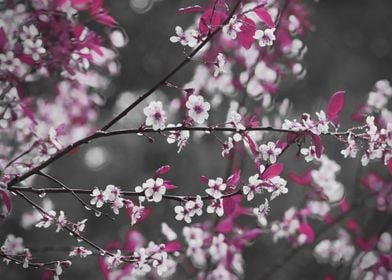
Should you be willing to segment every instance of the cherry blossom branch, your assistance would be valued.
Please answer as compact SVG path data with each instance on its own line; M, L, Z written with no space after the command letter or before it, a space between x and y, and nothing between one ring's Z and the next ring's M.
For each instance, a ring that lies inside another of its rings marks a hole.
M185 59L181 62L168 74L157 83L149 90L142 95L135 101L112 119L105 125L101 129L97 131L93 134L75 142L66 148L57 153L53 156L36 167L19 177L14 178L13 180L8 183L8 187L12 186L18 183L35 174L44 168L63 156L76 147L80 146L82 144L88 143L92 139L94 139L96 135L103 131L106 131L110 128L126 115L139 104L153 93L160 87L166 84L166 82L180 70L191 61L194 56L217 34L222 30L223 26L227 24L234 15L237 10L241 4L242 0L238 0L227 18L221 25L216 27L214 31L207 35L206 39L185 57Z
M66 225L62 227L67 231L73 236L83 241L104 255L108 255L109 256L114 257L114 254L105 250L98 245L88 239L77 232L68 226ZM46 216L50 216L50 214L40 206L34 202L25 195L18 190L14 190L13 192L19 197L24 200L34 208L36 209L44 215Z
M94 189L69 188L68 189L50 188L18 187L12 187L13 191L24 192L39 194L49 194L47 193L62 194L72 192L76 194L88 195L92 194ZM164 194L166 195L162 195L162 198L168 200L172 200L181 202L191 200L196 200L197 196L179 195L170 195ZM144 192L125 191L121 191L121 195L131 197L145 197ZM224 195L223 194L222 198L226 198L234 196L242 193L241 189L238 190ZM208 195L200 196L202 200L213 200L214 198Z
M334 222L331 224L326 224L319 229L315 234L317 237L312 244L307 244L297 248L293 248L290 250L281 258L268 270L260 277L260 280L264 280L269 279L283 267L294 258L303 250L311 248L316 244L321 241L324 235L331 230L341 222L352 215L363 206L366 201L370 199L369 197L365 197L357 203L352 205L352 206L347 212L343 213L334 219Z
M93 207L88 204L83 200L71 189L62 182L59 180L53 177L48 174L44 173L43 171L39 171L38 174L54 182L59 185L65 190L73 195L86 209L87 210L93 210L95 214L99 216L102 215L113 221L116 219L107 213L105 213L100 211L94 207Z
M153 93L160 87L162 86L173 76L186 65L187 65L198 52L217 34L222 30L223 26L227 24L234 15L240 5L243 0L238 0L229 15L223 23L219 26L217 26L215 30L207 35L206 39L201 43L192 51L186 56L184 60L177 65L174 69L157 83L149 90L142 95L135 101L106 124L101 128L102 131L106 131L110 128L125 116L133 109L139 104Z
M44 268L51 271L55 271L55 269L57 269L49 266L58 265L69 265L70 263L71 262L67 259L63 259L65 260L52 261L44 262L28 262L28 267L39 268L41 268L46 267ZM15 257L17 256L11 256L0 252L0 256L10 261L16 263L14 264L19 264L23 265L24 263L24 259L22 260Z
M33 175L38 174L38 172L64 156L76 148L82 145L87 144L93 140L118 135L130 134L159 133L166 131L199 131L212 132L216 131L223 132L237 132L237 129L233 127L225 127L213 126L195 127L182 126L180 127L172 127L161 130L154 130L150 128L124 129L115 130L107 132L108 131L98 131L91 135L77 141L60 151L46 161L28 171L24 174L11 180L7 185L11 191L14 185L28 178ZM299 134L307 131L296 131L287 129L275 128L269 126L267 127L247 127L244 131L261 131L278 132ZM352 135L352 137L360 137L361 135L355 134L348 130L344 132L334 132L322 133L321 135L338 137Z

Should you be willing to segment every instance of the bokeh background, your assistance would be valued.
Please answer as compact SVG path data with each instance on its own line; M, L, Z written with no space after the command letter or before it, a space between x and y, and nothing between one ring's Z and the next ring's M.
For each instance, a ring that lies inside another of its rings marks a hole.
M295 104L290 115L297 116L302 112L312 113L323 108L332 92L342 89L347 91L347 106L344 111L342 123L350 123L349 114L360 104L366 101L366 96L377 79L390 79L392 74L392 0L323 0L316 2L304 1L310 10L315 29L306 39L309 50L304 61L308 74L303 80L285 79L277 100L288 97ZM143 137L125 135L107 139L101 139L81 148L77 153L64 157L50 168L49 173L72 187L91 188L95 186L103 188L108 184L114 184L130 190L151 176L156 168L169 163L173 168L167 177L180 187L172 193L181 194L201 194L199 175L225 177L228 161L221 158L219 143L211 136L204 136L178 154L176 147L167 144L163 137L157 137L152 145ZM113 79L108 89L102 92L106 102L98 122L102 123L148 88L183 59L183 48L169 42L168 38L173 34L175 25L187 27L194 19L189 15L174 15L177 8L204 1L150 0L106 1L114 17L124 29L129 41L126 47L119 50L121 74ZM50 259L65 256L67 248L75 242L64 233L55 234L51 231L33 228L29 232L20 228L20 215L29 209L22 201L15 201L14 215L0 225L0 241L10 232L25 238L25 244L35 255ZM69 195L50 195L57 210L63 209L73 220L89 218L86 235L102 246L112 240L123 240L130 226L124 213L113 222L86 212L80 204ZM269 237L263 237L245 251L245 279L256 279L290 248L283 242L274 245ZM310 250L305 250L282 269L272 279L319 279L332 268L315 263ZM173 203L163 202L157 205L149 221L136 225L148 240L160 241L164 237L160 233L160 222L164 221L178 231L184 225L174 220ZM358 179L363 171L355 161L343 160L333 142L327 142L327 154L332 158L337 158L343 169L337 179L345 184L347 196L359 188ZM72 267L60 279L103 279L98 270L97 258L93 257L81 261L76 258ZM301 200L304 191L295 186L290 186L289 194L274 201L271 214L271 220L281 217L285 209ZM25 270L14 265L6 266L0 263L0 280L40 279L40 272L32 270ZM298 164L294 157L295 152L293 148L284 158L286 169L300 172L306 168L305 163ZM195 64L190 64L171 81L180 85L188 81L192 75ZM122 127L134 126L143 121L139 117L144 103L121 123ZM360 217L368 228L378 226L377 215L370 212ZM170 100L179 93L169 89L162 89L155 94L155 98ZM37 178L34 182L34 187L52 187L52 182ZM348 269L336 268L340 279L348 279ZM249 159L244 162L245 176L251 174ZM173 279L188 279L179 266L178 273Z

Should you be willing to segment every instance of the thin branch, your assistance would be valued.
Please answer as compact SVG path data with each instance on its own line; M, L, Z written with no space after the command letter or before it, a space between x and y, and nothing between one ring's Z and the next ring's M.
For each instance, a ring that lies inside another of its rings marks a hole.
M72 229L68 226L66 224L63 228L73 236L77 238L78 239L82 240L87 244L94 248L100 252L105 255L111 256L115 255L111 253L102 248L98 245L88 239ZM51 215L40 206L30 199L25 195L18 190L14 190L13 192L19 197L23 200L24 200L34 208L41 212L42 214L46 216L50 216Z
M39 188L27 187L29 188L23 187L13 187L12 190L15 191L32 193L39 194L46 194L50 193L57 194L63 194L71 192L76 193L74 194L89 195L93 193L93 189L70 188L66 189L54 188ZM179 195L168 195L166 194L161 197L167 200L172 200L181 202L189 200L196 200L197 196ZM144 192L125 191L121 191L121 195L129 197L145 197ZM237 195L242 193L242 190L238 190L224 195L223 194L222 198L226 198ZM202 200L213 200L214 198L208 195L200 196Z
M142 95L135 101L106 124L101 128L102 131L106 131L110 128L125 116L133 109L144 100L157 90L161 86L165 85L165 83L181 69L190 62L193 57L206 45L214 36L220 32L224 25L226 25L234 15L238 8L242 0L238 0L226 20L219 26L217 26L215 30L207 35L206 39L201 43L192 51L186 56L184 60L177 65L174 69L157 83L149 90Z
M62 264L66 264L70 261L67 259L63 260L54 261L42 262L28 262L28 267L39 268L40 268L46 267L47 270L55 270L55 268L47 268L50 266L57 265L58 263ZM18 258L14 256L10 256L6 254L5 254L0 251L0 256L3 258L7 259L12 262L23 265L24 263L24 258L23 260Z
M91 135L84 138L70 145L64 149L60 151L47 160L42 163L38 166L32 169L21 176L15 178L7 184L8 188L28 178L44 168L49 165L56 161L65 155L73 149L94 139L104 131L106 131L110 128L121 119L125 116L134 108L159 88L160 86L165 85L168 80L187 64L191 61L191 60L213 37L220 32L224 25L226 25L234 15L243 0L238 0L232 10L227 19L210 34L206 38L201 44L197 47L181 62L168 74L157 83L149 90L142 95L134 102L116 116L105 125L102 128Z
M71 193L86 209L87 210L93 210L95 214L99 216L102 215L113 221L115 220L115 218L106 213L102 212L99 210L93 207L88 204L83 200L71 189L62 182L59 180L53 177L48 174L44 173L43 171L39 171L38 174L54 182L59 185L65 190L69 193Z
M342 221L347 218L354 214L357 210L361 208L365 202L365 201L370 198L366 197L368 198L363 199L358 203L353 205L347 212L343 213L336 218L334 220L333 224L326 224L319 229L315 234L317 237L313 243L301 246L302 247L293 248L284 254L284 256L280 258L277 262L259 278L261 280L265 280L269 279L289 262L298 255L304 250L311 248L316 244L320 242L326 233L327 233L331 230Z
M172 127L161 130L154 130L151 128L123 129L115 130L107 132L108 131L98 131L91 135L75 142L57 153L52 157L46 161L35 167L19 177L16 177L7 184L8 187L11 191L14 185L28 178L33 175L38 174L39 171L61 158L74 149L82 145L87 144L91 141L96 139L114 136L116 135L133 134L158 133L166 131L198 131L213 132L217 131L222 132L237 132L236 128L232 127L204 126L206 127L194 127L182 126L180 127ZM274 128L269 126L267 127L248 127L243 131L264 131L275 132L292 133L296 134L300 133L304 133L307 131L299 131L301 132L286 129ZM321 135L338 137L352 135L352 137L359 137L362 135L357 135L349 131L343 132L330 132L321 134Z

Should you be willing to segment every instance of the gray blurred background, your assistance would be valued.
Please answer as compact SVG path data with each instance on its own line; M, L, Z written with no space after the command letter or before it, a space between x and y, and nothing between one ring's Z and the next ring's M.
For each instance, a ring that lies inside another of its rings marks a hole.
M309 49L305 59L308 76L299 81L285 79L277 99L288 97L294 102L293 116L305 111L312 113L324 107L331 92L342 89L347 91L347 106L343 114L342 124L350 122L349 115L355 107L366 101L366 96L377 79L391 79L392 45L392 0L322 0L317 3L313 1L304 1L311 11L311 20L316 28L306 39ZM172 165L172 170L166 177L180 187L172 193L185 194L201 193L199 175L225 177L227 161L221 159L219 143L212 137L203 137L200 142L187 146L179 155L175 146L168 145L163 137L157 137L154 144L149 144L144 137L130 136L117 136L109 139L102 139L82 148L78 153L65 157L52 166L49 172L70 186L90 188L96 186L103 188L108 184L115 184L130 190L152 176L155 169L165 164ZM168 38L173 34L175 25L187 27L193 16L176 16L175 11L180 7L187 6L200 1L148 0L108 1L114 17L124 29L129 39L128 45L120 51L121 74L115 77L104 95L106 100L99 123L102 123L110 117L120 94L127 93L121 102L126 103L137 94L150 87L183 58L182 48L169 42ZM75 244L73 240L64 233L55 234L49 230L35 229L25 231L19 227L20 215L29 208L21 201L14 200L14 216L1 224L0 233L1 243L9 232L25 238L25 245L33 250L34 255L50 259L64 256L66 252L50 252L53 246L59 249ZM69 217L76 220L87 216L89 220L86 235L99 244L103 245L112 240L123 240L130 226L123 212L114 223L104 218L97 218L91 213L87 213L70 195L50 195L57 210L64 209ZM270 237L263 237L245 251L245 279L256 279L288 249L285 241L273 246ZM313 259L310 251L305 250L271 279L320 279L332 269L325 265L318 265ZM154 211L149 221L136 225L148 240L162 241L159 222L164 221L177 230L184 225L175 221L171 202L161 202ZM358 187L357 179L362 173L355 162L342 159L333 142L327 144L327 154L332 158L337 158L342 167L338 180L344 183L348 194ZM60 278L103 279L98 270L97 258L92 257L85 260L74 259L74 265ZM40 279L38 271L23 269L14 265L0 264L0 280L29 279ZM295 186L289 187L291 192L273 205L270 219L279 218L287 207L298 202L303 195L303 190ZM299 166L294 161L295 148L284 156L287 169L300 172L306 168L305 162ZM192 75L194 65L189 65L171 81L183 85ZM361 217L365 226L373 226L378 221L372 213L364 213ZM177 96L178 92L163 88L159 98ZM36 179L34 187L52 187L52 183L42 179ZM342 279L347 279L347 269L337 268L334 272ZM179 266L175 279L187 279ZM133 115L125 119L134 124ZM245 177L253 171L245 170ZM245 167L249 166L249 162L245 162Z

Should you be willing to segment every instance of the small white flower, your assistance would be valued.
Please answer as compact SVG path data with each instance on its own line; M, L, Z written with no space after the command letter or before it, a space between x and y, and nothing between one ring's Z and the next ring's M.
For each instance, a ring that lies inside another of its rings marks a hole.
M82 258L86 258L87 256L92 255L92 251L89 250L84 247L80 246L79 247L75 247L69 254L70 257L78 256Z
M221 53L220 52L217 56L217 60L214 64L215 70L213 75L215 76L213 77L218 77L219 75L220 74L225 72L224 68L226 63L226 59L224 55Z
M57 223L57 227L56 232L59 232L65 225L66 227L67 222L68 222L63 211L60 211L59 218L58 216Z
M209 188L205 190L207 194L216 199L220 199L222 197L222 193L226 188L226 184L224 183L222 178L219 177L215 179L217 180L210 179L208 182L208 184Z
M277 159L277 156L281 154L282 150L282 149L275 146L277 145L273 142L268 142L267 145L265 144L260 145L259 149L262 155L263 160L268 160L272 163L275 163Z
M193 30L187 31L184 32L182 28L183 27L177 26L175 28L176 36L172 36L171 35L170 40L172 43L176 43L178 42L182 45L184 46L195 47L197 43L197 40L194 35L195 34Z
M89 195L93 197L90 201L90 204L95 205L96 205L97 208L101 208L103 205L105 201L103 192L98 189L99 188L94 188L93 192Z
M82 221L78 221L76 224L72 225L72 228L75 233L79 234L85 230L85 225L86 227L85 223L87 222L87 219L83 219Z
M187 107L189 111L188 112L189 115L196 123L201 124L206 120L207 120L209 115L208 112L210 109L210 105L208 102L204 102L204 98L202 96L198 95L190 95L186 103L186 107Z
M24 251L23 238L19 237L16 237L12 234L8 234L3 244L0 249L2 253L7 254L5 255L14 256L20 254Z
M224 212L223 205L223 199L214 199L211 204L207 207L207 213L211 213L209 214L216 213L219 217L223 216Z
M254 36L254 38L258 40L259 42L260 47L271 46L276 38L274 34L275 30L275 28L270 28L272 29L258 30L257 30Z
M261 189L259 188L261 184L263 181L259 179L259 175L257 174L250 177L249 177L248 181L248 185L244 185L243 188L243 194L247 196L247 200L249 201L253 199L255 193L259 193Z
M233 148L234 147L233 140L230 136L223 144L222 151L222 156L224 157L228 156L230 152Z
M190 211L183 206L178 205L176 206L175 206L174 210L176 214L175 219L179 221L183 220L188 223L192 222L191 221L191 214L190 216L191 211Z
M49 214L44 214L40 213L40 217L39 221L35 226L39 228L44 227L42 228L47 228L55 221L56 213L56 212L52 210L47 213Z
M122 258L121 251L119 250L117 250L116 254L112 255L114 256L109 256L107 259L107 263L108 263L110 267L116 267L120 264L122 263Z
M278 176L271 178L270 181L273 185L275 190L272 192L271 197L270 199L272 200L276 198L278 196L282 194L286 194L288 191L287 187L286 189L287 181L282 178Z
M167 138L167 142L170 144L177 142L178 150L178 152L179 154L182 149L182 148L186 146L190 137L190 132L187 130L179 131L181 130L172 130L174 131L169 131L169 134ZM175 127L173 124L170 124L166 127L170 128L171 127ZM183 125L181 124L177 124L176 127L181 127Z
M302 148L300 152L301 152L302 155L304 155L306 163L311 161L315 158L317 158L316 151L315 145L314 147L313 145L308 148Z
M161 178L154 179L150 178L144 183L143 183L142 187L139 186L135 188L136 193L137 192L145 192L145 195L148 201L159 202L162 200L162 196L166 193L166 189L163 183L164 183L163 179Z
M228 114L228 123L229 121L232 125L233 124L237 131L245 130L246 129L244 125L241 123L242 119L242 116L238 113L235 111L230 111Z
M0 70L3 71L13 72L17 67L21 65L21 63L19 59L15 57L15 55L13 51L8 51L5 53L1 53L0 56Z
M229 38L233 39L233 40L237 38L237 33L240 32L241 32L242 22L239 21L236 16L234 16L230 19L229 23L224 26L223 25L222 31L226 34L227 34Z
M270 209L269 207L269 203L267 199L265 199L265 202L258 207L253 209L253 213L257 216L258 220L258 221L261 225L265 227L266 226L268 222L267 221L266 216L268 213Z
M177 238L177 234L167 225L168 224L163 222L162 224L161 222L161 232L164 234L168 241L176 240Z
M165 111L163 110L163 106L161 102L159 101L152 101L148 106L144 108L143 112L146 116L147 117L145 122L147 126L152 126L153 130L161 130L165 128L165 123L167 118L166 115Z
M30 39L23 42L24 53L27 55L30 55L34 61L39 61L42 55L46 53L46 49L42 46L43 43L41 39L32 40Z

